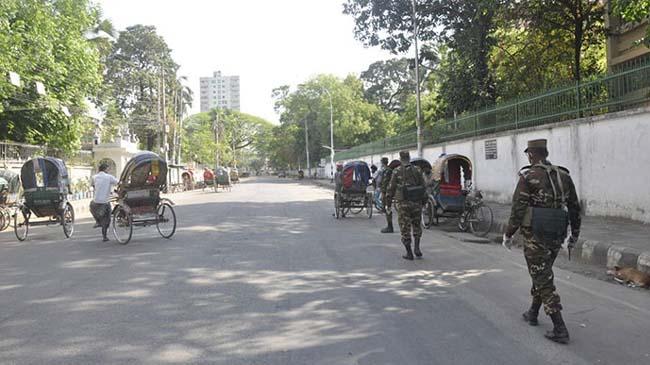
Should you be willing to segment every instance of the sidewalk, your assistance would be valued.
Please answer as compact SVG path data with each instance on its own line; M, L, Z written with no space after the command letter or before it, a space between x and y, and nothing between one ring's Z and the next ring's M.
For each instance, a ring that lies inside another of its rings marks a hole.
M627 219L612 217L601 217L585 216L582 221L581 234L580 239L572 253L572 258L587 263L610 268L614 266L627 267L634 267L642 271L650 273L650 225ZM510 213L510 205L491 202L486 202L493 210L495 223L492 231L499 234L505 230ZM312 183L325 188L334 189L334 184L329 180L303 180L308 183ZM566 250L562 250L562 254L566 254ZM516 235L515 240L520 236Z

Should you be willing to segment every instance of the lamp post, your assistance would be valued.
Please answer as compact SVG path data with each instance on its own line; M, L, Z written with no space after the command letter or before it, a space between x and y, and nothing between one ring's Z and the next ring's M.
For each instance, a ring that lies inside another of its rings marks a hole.
M323 92L324 90L327 94L329 98L330 108L330 147L329 145L330 153L330 173L331 181L333 181L334 175L334 156L335 152L334 148L333 129L333 106L331 92L330 94L329 90L322 86Z
M416 95L416 115L417 137L417 151L418 157L423 157L423 134L421 117L420 88L419 60L418 39L418 33L416 7L416 0L411 0L412 7L412 11L413 33L415 53L415 61Z
M311 173L310 158L308 140L308 127L307 118L304 119L305 129L305 143L306 155L307 163L308 177L312 177Z

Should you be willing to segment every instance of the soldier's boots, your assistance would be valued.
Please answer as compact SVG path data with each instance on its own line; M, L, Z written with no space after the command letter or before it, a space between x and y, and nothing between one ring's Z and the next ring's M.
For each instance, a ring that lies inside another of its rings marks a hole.
M381 233L393 233L393 227L392 222L389 222L387 226L381 230Z
M414 257L410 242L404 244L406 251L406 255L405 253L402 257L407 260L414 260Z
M553 330L549 331L545 334L545 337L552 341L563 344L569 344L569 334L565 324L562 318L561 312L557 312L551 314L551 319L554 325Z
M533 300L533 301L529 310L523 313L523 319L531 326L537 326L538 324L538 316L540 308L542 304L542 302L541 301Z
M414 239L414 253L416 257L421 258L423 255L420 249L420 237L418 237Z

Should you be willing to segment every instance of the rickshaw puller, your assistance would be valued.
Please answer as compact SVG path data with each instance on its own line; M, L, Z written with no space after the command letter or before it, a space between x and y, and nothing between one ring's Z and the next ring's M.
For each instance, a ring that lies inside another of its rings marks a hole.
M513 196L512 210L508 226L503 236L503 246L510 249L513 236L520 227L524 240L524 254L532 281L532 303L530 309L523 314L523 319L533 326L537 326L539 309L543 304L545 313L550 316L554 326L553 330L546 333L545 337L555 342L566 344L569 340L569 334L561 314L562 306L554 284L554 278L552 267L566 237L569 223L571 228L571 235L567 243L570 248L577 242L581 226L580 206L574 184L567 169L552 165L548 160L547 140L530 140L525 151L531 165L523 168L520 172L520 178Z
M99 167L99 172L93 177L94 197L90 204L90 210L98 226L102 227L102 233L103 241L108 241L107 232L110 224L111 212L110 202L112 187L118 184L119 182L115 177L107 173L108 168L108 164L102 163Z

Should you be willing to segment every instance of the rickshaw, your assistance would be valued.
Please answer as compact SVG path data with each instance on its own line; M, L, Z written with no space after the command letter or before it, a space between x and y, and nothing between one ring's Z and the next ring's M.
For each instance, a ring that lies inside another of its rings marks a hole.
M231 182L236 184L237 183L239 182L239 174L237 169L236 168L232 168L231 170L230 168L230 178Z
M221 166L217 166L215 170L215 191L217 191L220 185L223 190L231 191L232 184L230 174L227 168Z
M375 207L378 211L383 212L384 210L384 205L382 200L381 191L381 187L377 186L375 189L374 196L374 203ZM401 165L401 163L399 159L395 159L389 163L388 167L394 170Z
M0 231L6 230L10 226L12 218L12 213L15 208L20 191L20 178L18 174L9 170L0 170Z
M217 189L216 181L214 173L211 169L207 168L204 168L202 189L204 191L207 186L208 189L213 188L216 193Z
M182 172L181 176L183 185L183 191L189 191L193 190L194 186L194 180L193 171L188 169L188 170Z
M458 219L458 226L461 231L471 231L475 236L484 237L489 233L493 224L493 214L491 208L484 204L481 192L472 188L472 163L468 157L457 154L443 154L432 166L432 184L427 202L423 210L423 220L427 228L439 224L440 218L447 218Z
M24 241L28 234L30 226L61 225L66 238L70 238L73 234L75 217L73 208L67 197L71 192L66 164L61 160L53 157L40 157L29 160L22 165L20 178L23 190L23 196L14 213L14 228L16 236L20 241ZM40 218L47 218L47 220L33 221L33 216Z
M115 238L120 244L128 244L132 237L134 226L143 227L155 225L161 237L169 239L174 235L176 228L176 217L173 207L174 203L169 199L160 197L161 192L165 191L167 184L167 164L160 156L152 152L141 152L129 160L122 171L117 190L116 204L112 211L112 227Z
M365 208L368 218L372 218L373 208L373 193L368 191L370 176L370 170L367 164L362 161L347 162L340 173L337 173L336 179L336 189L334 198L335 206L335 218L346 217L347 213L360 214Z

